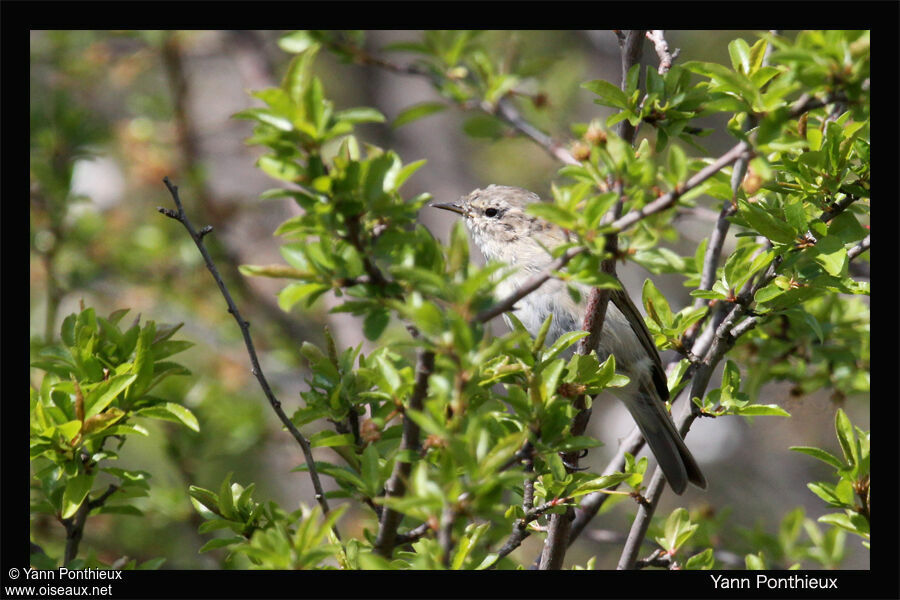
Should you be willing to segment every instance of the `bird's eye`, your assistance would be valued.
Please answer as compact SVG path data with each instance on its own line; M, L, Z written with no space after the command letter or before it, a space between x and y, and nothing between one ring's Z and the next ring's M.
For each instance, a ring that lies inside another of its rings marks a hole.
M490 208L486 209L484 214L488 217L493 217L497 216L498 212L499 211L495 208Z

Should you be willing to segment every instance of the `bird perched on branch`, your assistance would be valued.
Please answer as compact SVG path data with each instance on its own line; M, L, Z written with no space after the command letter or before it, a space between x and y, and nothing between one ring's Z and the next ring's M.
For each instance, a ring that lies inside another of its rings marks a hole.
M625 291L613 289L599 341L595 349L601 361L611 354L615 355L617 371L629 377L630 383L625 387L612 390L625 404L657 460L668 482L677 494L683 493L689 481L700 488L706 488L706 480L677 430L665 406L669 395L666 377L656 348L640 314ZM436 208L452 211L462 216L474 242L488 261L497 261L515 268L512 274L498 283L497 292L501 299L516 292L530 277L547 267L553 260L547 251L567 241L565 232L559 227L526 212L527 205L541 201L536 194L518 187L490 185L484 189L475 190L455 203L431 204ZM577 283L582 299L578 304L568 292L564 282L551 277L538 289L516 302L513 312L531 334L535 337L549 314L554 315L546 338L548 345L566 332L580 330L586 313L586 301L591 289Z

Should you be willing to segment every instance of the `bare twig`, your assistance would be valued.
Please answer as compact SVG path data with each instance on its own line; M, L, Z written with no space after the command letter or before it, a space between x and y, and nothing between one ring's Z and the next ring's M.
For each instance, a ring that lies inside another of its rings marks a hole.
M835 202L824 211L820 218L821 221L827 223L846 210L851 205L860 199L853 195L849 194L839 201Z
M513 532L504 544L498 551L493 563L488 568L493 569L502 558L506 556L520 546L521 544L531 533L528 529L528 524L539 518L551 509L565 503L571 502L571 498L559 498L546 502L536 507L532 507L525 511L525 515L516 521L513 527Z
M569 150L523 118L508 99L504 97L494 104L485 101L463 106L463 108L476 107L487 114L497 117L536 143L555 159L567 164L579 164ZM399 75L421 77L429 80L433 87L440 89L444 79L438 74L413 63L407 64L398 64L374 55L355 45L335 40L325 40L325 45L331 48L350 53L357 62L378 67Z
M174 201L177 211L159 207L159 212L181 223L188 232L204 259L207 268L211 273L228 305L228 311L238 323L252 366L251 371L258 381L267 399L281 422L288 430L301 447L316 494L316 499L326 515L330 509L316 467L310 444L285 413L280 402L272 390L261 368L249 330L249 323L243 319L212 259L203 241L203 237L212 230L208 225L199 232L194 228L184 211L178 192L178 188L167 177L163 180Z
M659 567L669 569L677 568L677 563L674 562L671 555L661 549L656 549L647 558L636 561L635 566L636 569L642 569L648 567Z
M415 384L409 400L409 408L421 412L428 387L428 378L434 370L434 353L420 348L417 357ZM382 512L374 547L376 552L385 557L390 556L396 544L397 529L402 519L402 514L386 506ZM384 487L387 497L399 497L405 493L407 480L411 471L412 462L397 460L390 478ZM420 428L408 415L404 415L402 440L400 451L418 451L420 447Z
M674 189L639 209L631 211L611 224L613 230L619 232L635 224L646 217L664 210L670 207L686 192L698 186L721 170L735 161L751 148L747 142L742 141L721 156L717 160L703 168Z
M580 164L568 149L558 142L554 141L550 136L544 133L522 118L520 114L507 98L502 98L494 109L486 102L481 104L482 110L500 118L515 129L539 145L553 157L566 164L576 165Z
M228 207L223 207L216 201L203 173L203 155L197 124L190 111L191 87L186 73L182 46L178 32L170 31L162 45L161 54L171 94L177 144L181 154L185 172L197 203L202 207L213 227L223 230L229 222ZM237 252L224 237L218 237L211 249L213 255L221 258L222 274L237 297L250 300L246 303L251 311L250 317L257 315L277 324L272 330L292 341L307 338L310 332L302 323L292 318L275 303L269 295L261 293L242 276L237 267L241 262ZM266 87L274 82L274 74L270 73L268 78L256 79L254 87ZM253 39L251 31L242 36L237 31L229 36L235 41L239 38L243 40ZM299 344L291 343L283 345L299 358ZM256 52L243 52L243 55L257 56ZM229 44L230 49L242 44Z
M674 60L678 55L681 50L677 49L670 53L667 41L665 39L663 30L651 30L646 33L646 38L652 42L660 61L658 69L658 73L661 75L665 74L671 67Z
M858 245L848 250L847 255L850 260L852 260L861 254L869 249L870 245L870 235L867 235Z
M507 311L512 310L518 301L537 289L553 276L554 272L560 270L574 257L587 251L587 247L576 247L570 249L564 254L552 262L537 273L528 278L520 288L490 308L478 313L475 317L475 321L483 323Z
M427 522L421 524L404 534L397 534L394 542L396 546L400 546L414 542L421 538L431 530L431 526Z

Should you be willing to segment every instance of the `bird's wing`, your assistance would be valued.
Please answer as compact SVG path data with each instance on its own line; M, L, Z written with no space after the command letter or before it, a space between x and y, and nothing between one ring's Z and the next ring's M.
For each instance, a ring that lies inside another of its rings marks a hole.
M619 310L627 319L640 343L652 361L651 373L652 379L662 401L668 400L669 395L665 373L658 352L642 316L627 293L622 289L612 291L610 299Z

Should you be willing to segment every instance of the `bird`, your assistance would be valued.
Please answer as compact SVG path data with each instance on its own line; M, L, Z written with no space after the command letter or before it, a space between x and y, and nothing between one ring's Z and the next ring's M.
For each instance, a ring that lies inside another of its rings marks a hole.
M657 460L668 483L676 494L683 494L689 482L702 489L707 488L707 482L696 461L677 430L665 404L669 397L667 381L660 357L641 315L624 289L612 291L601 336L595 349L601 362L611 354L615 356L616 370L631 380L624 388L610 389L625 405ZM453 203L433 203L431 207L453 212L462 216L472 239L487 261L497 261L511 267L512 274L505 273L496 286L497 297L504 298L514 293L531 276L545 268L552 260L549 250L568 241L567 233L560 227L526 212L528 205L543 201L537 194L519 187L492 184L483 189L477 189ZM575 283L582 299L576 303L563 281L552 277L538 289L516 302L512 311L532 336L536 336L548 315L554 315L545 342L550 344L566 332L581 330L590 289L587 285ZM509 314L503 313L504 321L511 326ZM566 355L574 354L574 347L570 347Z

